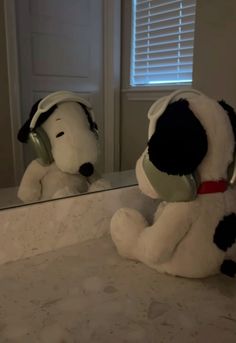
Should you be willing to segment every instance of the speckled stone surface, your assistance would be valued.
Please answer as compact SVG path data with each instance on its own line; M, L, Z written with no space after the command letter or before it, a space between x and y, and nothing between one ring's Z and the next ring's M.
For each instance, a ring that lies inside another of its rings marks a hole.
M45 202L9 209L0 211L0 264L13 261L51 251L67 246L85 241L89 239L99 238L105 233L109 231L111 217L118 208L127 206L142 211L146 217L151 217L157 206L157 202L144 196L140 191L137 186L129 187L100 192L93 193Z
M225 277L221 275L202 280L188 280L160 274L139 263L122 259L116 252L109 236L95 240L89 241L23 260L6 264L0 267L0 343L7 343L111 343L133 342L152 343L178 342L185 343L199 342L204 343L209 341L227 343L236 343L236 280Z

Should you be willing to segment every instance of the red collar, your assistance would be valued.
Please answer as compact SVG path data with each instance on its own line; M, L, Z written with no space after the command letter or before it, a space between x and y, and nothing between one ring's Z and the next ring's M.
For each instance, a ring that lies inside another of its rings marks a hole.
M200 185L198 189L197 194L201 194L216 193L222 193L226 191L228 187L228 182L225 180L220 180L218 181L206 181L201 184Z

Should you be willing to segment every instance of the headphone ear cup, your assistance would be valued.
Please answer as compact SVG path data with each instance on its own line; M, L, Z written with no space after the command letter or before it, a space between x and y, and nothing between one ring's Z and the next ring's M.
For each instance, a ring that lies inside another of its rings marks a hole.
M152 186L159 196L162 199L168 202L176 202L191 201L195 199L197 195L198 184L198 180L195 176L191 174L179 176L180 175L170 175L157 169L154 165L149 159L148 154L145 154L143 160L143 169L148 179Z
M51 146L50 141L46 133L43 129L42 127L37 127L29 133L29 140L28 140L33 149L40 161L43 165L48 165L52 163L53 161L53 157L51 151Z

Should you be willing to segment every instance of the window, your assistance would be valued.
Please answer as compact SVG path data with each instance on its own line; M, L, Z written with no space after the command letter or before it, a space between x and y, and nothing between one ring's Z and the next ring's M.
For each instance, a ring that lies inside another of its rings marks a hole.
M191 84L192 80L193 53L194 35L195 11L196 0L133 0L132 42L131 63L131 78L130 82L132 86L142 86Z

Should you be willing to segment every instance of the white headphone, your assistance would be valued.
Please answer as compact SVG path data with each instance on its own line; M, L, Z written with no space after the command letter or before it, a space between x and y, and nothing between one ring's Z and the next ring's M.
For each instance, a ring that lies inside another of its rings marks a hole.
M51 94L50 94L44 98L39 102L37 110L32 119L29 126L30 130L32 130L35 128L37 121L42 114L46 112L55 105L64 102L68 102L72 101L77 102L85 106L89 112L91 116L92 121L94 121L94 113L93 113L91 104L83 98L82 98L75 93L68 91L58 91Z

